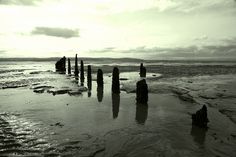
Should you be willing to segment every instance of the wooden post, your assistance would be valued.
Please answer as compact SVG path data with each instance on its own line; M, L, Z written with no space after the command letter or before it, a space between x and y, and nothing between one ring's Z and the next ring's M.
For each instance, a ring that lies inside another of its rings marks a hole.
M137 82L136 87L136 98L137 104L147 104L148 100L148 87L146 83L145 79L142 80Z
M146 77L146 69L143 65L143 63L141 63L140 66L140 77Z
M80 76L81 82L84 82L84 67L83 60L81 60L81 66L80 67L81 71Z
M119 74L119 69L116 67L114 67L112 77L112 93L120 93L120 89Z
M74 73L77 78L79 73L78 67L78 64L77 55L76 53L75 60L75 69Z
M88 89L91 90L92 88L92 80L91 69L91 65L88 65L87 74L87 81Z
M68 73L70 76L71 72L71 68L70 59L68 57Z
M56 71L58 71L64 73L66 72L66 66L65 68L66 64L66 58L64 55L64 57L57 61L55 65Z
M97 85L99 86L103 86L103 71L100 69L98 69L97 74Z

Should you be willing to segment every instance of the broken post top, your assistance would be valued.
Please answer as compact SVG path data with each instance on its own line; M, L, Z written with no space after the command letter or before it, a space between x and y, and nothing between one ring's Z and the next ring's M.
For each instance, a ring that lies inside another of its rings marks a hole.
M209 121L207 115L207 108L204 104L203 107L194 114L192 114L192 124L195 125L196 125L203 128L207 128L207 124Z
M66 70L66 66L65 68L66 64L66 57L65 56L63 57L59 60L57 61L55 65L56 71L63 72L63 74Z

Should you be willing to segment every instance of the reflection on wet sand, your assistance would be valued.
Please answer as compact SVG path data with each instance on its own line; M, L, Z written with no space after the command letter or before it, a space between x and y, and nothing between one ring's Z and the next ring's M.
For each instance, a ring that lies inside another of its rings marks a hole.
M193 135L193 140L198 144L200 145L198 146L204 146L205 139L207 130L207 128L201 128L197 126L193 125L192 124L191 133L192 137Z
M91 94L91 90L88 90L88 97L91 97L92 93Z
M98 102L102 102L103 98L103 88L105 87L101 86L98 86L97 89L97 96Z
M79 78L75 76L75 81L77 85L79 82Z
M91 97L92 83L92 78L91 71L91 67L92 66L88 65L87 79L87 81L88 93L88 97Z
M113 117L115 120L118 116L120 103L120 94L112 93L112 107Z
M146 120L147 120L148 112L148 105L146 104L136 104L136 114L135 119L138 124L140 124L144 125Z
M81 81L80 86L84 86L84 82L82 82Z
M90 90L91 92L92 86L92 82L87 82L88 90Z
M97 74L97 96L98 102L102 102L103 96L103 90L104 86L103 77L103 71L100 69L98 69Z

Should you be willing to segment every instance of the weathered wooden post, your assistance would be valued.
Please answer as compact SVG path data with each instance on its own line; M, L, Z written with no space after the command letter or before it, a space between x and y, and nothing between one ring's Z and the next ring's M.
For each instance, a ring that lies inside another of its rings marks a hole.
M146 80L144 79L139 81L138 81L136 85L136 100L137 104L147 104L148 100L148 87L146 83Z
M57 72L58 71L64 73L66 72L66 66L65 68L66 64L66 58L64 55L64 57L60 59L60 60L56 62L55 67Z
M103 98L103 87L104 89L103 82L104 84L103 79L103 71L100 69L98 69L97 74L97 96L98 102L101 102Z
M97 86L103 86L103 71L100 69L98 69L97 74Z
M142 72L142 76L140 77L146 77L146 69L147 68L143 67Z
M112 93L120 93L120 89L119 74L119 69L116 67L114 67L112 75Z
M74 73L77 78L79 73L78 67L78 64L77 55L76 53L75 60L75 69Z
M68 59L68 72L69 76L71 73L71 65L69 57Z
M80 67L81 71L80 76L81 82L84 82L84 67L83 60L81 60L81 66Z
M143 65L143 63L141 63L140 66L140 77L146 77L146 69Z
M203 107L194 114L192 114L192 124L203 128L207 128L207 124L209 121L207 115L207 108L204 104Z
M142 74L143 64L142 62L140 65L140 78Z
M92 88L92 78L91 69L91 65L88 65L87 72L87 81L88 89L91 90Z

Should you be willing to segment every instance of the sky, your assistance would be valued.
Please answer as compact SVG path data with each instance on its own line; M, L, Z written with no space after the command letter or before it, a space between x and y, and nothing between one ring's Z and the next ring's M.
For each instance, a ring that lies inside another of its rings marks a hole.
M0 0L0 57L49 57L72 56L76 53L82 57L128 57L146 59L175 58L236 58L236 0L132 0Z

